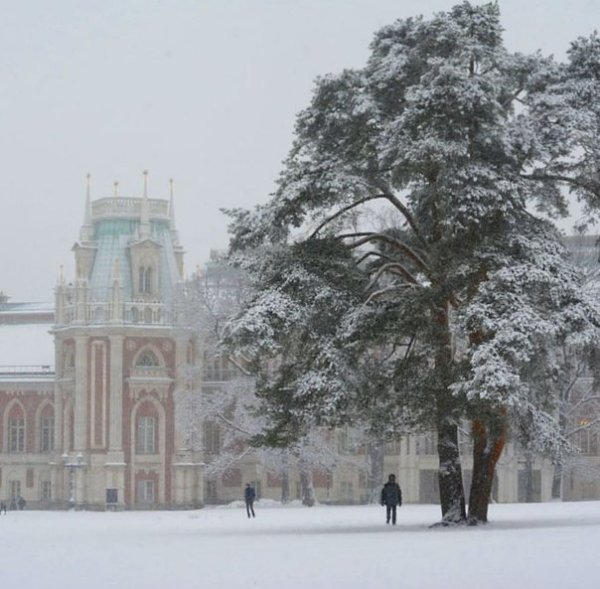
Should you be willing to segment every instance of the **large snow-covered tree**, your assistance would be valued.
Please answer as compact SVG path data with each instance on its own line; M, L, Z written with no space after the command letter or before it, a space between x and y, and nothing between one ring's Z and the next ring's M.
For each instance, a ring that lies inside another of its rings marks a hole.
M283 444L308 427L366 421L374 430L390 434L417 427L437 430L441 510L445 523L467 520L458 443L458 426L466 416L473 421L474 465L468 517L473 522L486 521L493 473L511 422L517 435L536 440L537 447L559 453L566 447L553 415L553 398L539 383L552 369L552 350L555 343L594 338L597 319L578 286L581 277L568 262L557 232L546 218L566 211L565 184L592 204L600 193L590 173L590 158L576 157L584 144L596 148L574 104L575 72L586 80L586 67L563 66L538 55L509 54L503 46L498 6L494 3L476 6L464 1L446 13L398 21L376 33L367 66L318 79L311 104L297 118L294 143L271 201L252 210L229 210L232 255L250 273L257 293L228 328L227 343L252 359L269 424L264 439ZM279 358L277 370L263 370L267 358ZM373 219L387 218L387 227L374 226Z
M225 324L240 308L251 292L245 274L228 265L221 255L214 251L208 264L183 285L179 301L181 314L185 316L185 323L196 329L200 359L180 368L184 371L183 387L177 391L177 423L188 450L202 454L205 476L210 479L222 476L244 463L257 463L281 480L283 502L290 499L289 477L291 472L299 474L302 500L307 505L313 505L316 500L313 485L313 471L328 472L345 461L351 463L354 468L367 469L367 464L362 456L341 456L330 433L323 428L307 428L295 432L294 440L278 448L256 444L268 424L267 417L261 410L256 394L255 377L247 371L247 358L229 354L220 345ZM363 441L362 432L356 431L352 433Z

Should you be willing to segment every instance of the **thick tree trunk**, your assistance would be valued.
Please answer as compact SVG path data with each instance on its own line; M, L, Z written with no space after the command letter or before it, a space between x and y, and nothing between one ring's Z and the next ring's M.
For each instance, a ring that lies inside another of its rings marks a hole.
M472 431L474 441L473 450L473 472L469 500L468 520L471 525L488 522L488 508L492 490L493 479L496 465L505 445L506 437L506 432L504 424L496 423L493 427L487 426L482 420L473 420Z
M437 349L435 363L436 372L439 379L439 388L436 395L437 430L438 440L440 505L442 513L442 524L458 523L466 521L465 497L459 451L456 401L449 390L449 386L452 381L453 363L452 340L448 314L449 305L447 301L436 309L437 315Z
M439 483L440 497L440 503L442 514L442 524L465 522L466 516L465 499L458 443L458 429L455 424L444 423L438 426Z

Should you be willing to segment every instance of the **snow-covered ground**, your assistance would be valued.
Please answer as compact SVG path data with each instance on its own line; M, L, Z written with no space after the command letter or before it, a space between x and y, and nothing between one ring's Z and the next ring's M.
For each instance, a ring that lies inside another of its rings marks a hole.
M138 512L112 513L23 511L0 516L0 586L27 589L110 589L121 588L148 589L236 589L248 586L263 589L546 589L557 588L598 589L600 585L600 506L599 502L501 505L490 506L491 524L475 528L429 528L440 516L436 506L410 505L401 507L397 527L384 525L384 509L377 506L337 507L275 507L258 501L255 520L248 520L241 505L184 512Z

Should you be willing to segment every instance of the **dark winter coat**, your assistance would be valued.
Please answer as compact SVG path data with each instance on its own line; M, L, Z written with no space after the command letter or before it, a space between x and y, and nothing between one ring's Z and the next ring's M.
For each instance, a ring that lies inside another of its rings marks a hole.
M381 494L381 505L396 506L402 505L402 495L401 490L399 486L396 482L389 481L384 484Z
M247 502L252 502L254 501L256 497L256 493L254 488L252 487L246 487L245 490L244 495L246 503Z

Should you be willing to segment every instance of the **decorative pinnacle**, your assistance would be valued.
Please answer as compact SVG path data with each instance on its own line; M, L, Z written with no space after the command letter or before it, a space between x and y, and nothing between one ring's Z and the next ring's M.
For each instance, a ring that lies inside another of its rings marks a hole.
M140 229L139 234L140 239L145 239L150 237L149 209L149 205L147 191L147 185L148 171L144 169L143 173L144 177L144 186L143 197L142 201L141 206Z
M143 192L144 198L147 198L147 194L148 174L148 170L144 170L143 172L144 180L144 185Z
M119 183L118 181L114 181L113 184L114 197L117 197L118 195L118 189Z

